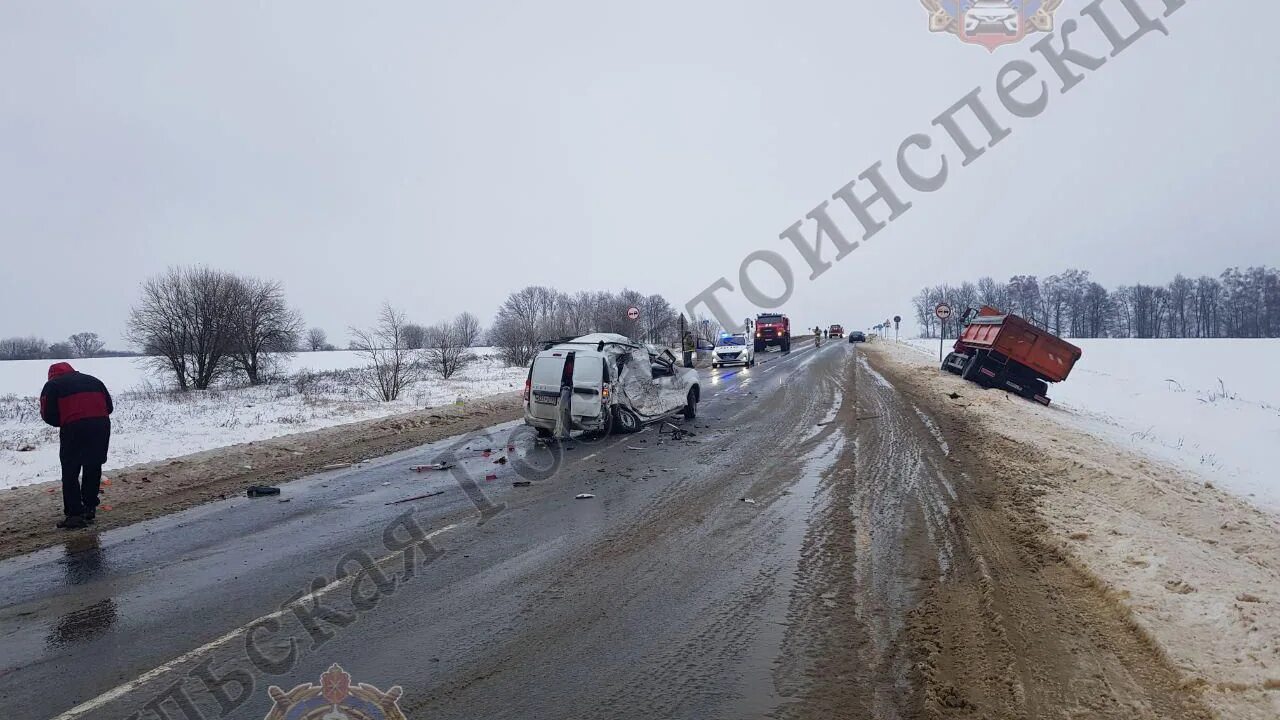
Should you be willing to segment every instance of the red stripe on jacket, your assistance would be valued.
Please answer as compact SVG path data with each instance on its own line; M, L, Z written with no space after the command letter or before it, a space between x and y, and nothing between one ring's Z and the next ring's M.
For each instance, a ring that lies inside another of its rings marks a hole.
M96 391L86 391L72 394L58 399L58 406L60 421L63 426L79 420L94 418L104 418L110 416L104 394Z

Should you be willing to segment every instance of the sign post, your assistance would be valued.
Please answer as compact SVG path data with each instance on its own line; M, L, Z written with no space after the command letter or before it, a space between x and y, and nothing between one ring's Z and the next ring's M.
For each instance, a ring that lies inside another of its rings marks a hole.
M952 309L947 303L939 303L935 309L935 315L941 322L939 332L940 339L939 354L939 361L941 362L943 358L943 351L945 339L945 332L942 330L946 320L952 316Z
M895 342L899 342L899 331L901 319L901 316L895 315L893 319L894 326L895 332Z

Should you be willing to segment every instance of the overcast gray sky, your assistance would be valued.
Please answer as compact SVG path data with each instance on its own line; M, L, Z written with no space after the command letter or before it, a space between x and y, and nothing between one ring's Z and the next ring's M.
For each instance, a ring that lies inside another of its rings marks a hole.
M507 292L534 282L571 290L631 287L683 303L722 274L736 281L739 260L753 249L775 248L794 263L799 288L787 309L799 324L842 322L860 327L901 311L921 284L1083 267L1109 285L1279 261L1275 183L1279 50L1262 2L1192 0L1169 20L1170 36L1149 35L1064 97L1055 91L1043 116L1010 123L1015 133L930 196L903 191L916 207L815 282L779 233L877 159L891 166L898 144L976 86L993 95L995 70L1012 58L1033 58L1030 39L993 53L929 31L919 3L729 1L679 2L174 2L6 2L0 27L0 231L3 243L0 336L38 334L52 340L95 329L117 347L140 280L173 264L200 263L281 280L306 319L345 343L347 325L367 323L385 298L426 323L470 309L487 322ZM1066 0L1058 20L1078 15L1083 2Z

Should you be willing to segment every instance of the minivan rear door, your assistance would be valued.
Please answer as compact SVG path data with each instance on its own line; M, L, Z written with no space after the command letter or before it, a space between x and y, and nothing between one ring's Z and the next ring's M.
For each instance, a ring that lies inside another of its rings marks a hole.
M563 367L568 353L562 351L541 353L535 358L530 375L530 393L529 412L533 417L553 421L557 419L557 406L559 401Z
M596 356L580 356L574 364L573 373L572 414L578 417L596 417L600 415L602 402L601 393L605 379L604 358Z

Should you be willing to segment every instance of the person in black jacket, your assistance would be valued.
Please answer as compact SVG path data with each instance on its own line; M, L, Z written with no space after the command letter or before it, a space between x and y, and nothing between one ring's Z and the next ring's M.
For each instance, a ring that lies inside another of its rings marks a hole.
M110 434L110 415L114 409L112 399L104 384L95 377L75 371L68 362L51 364L40 399L41 416L47 424L60 428L60 459L62 470L62 490L65 518L56 525L61 529L84 528L95 519L103 465L107 458Z

